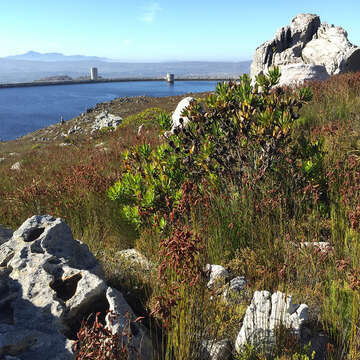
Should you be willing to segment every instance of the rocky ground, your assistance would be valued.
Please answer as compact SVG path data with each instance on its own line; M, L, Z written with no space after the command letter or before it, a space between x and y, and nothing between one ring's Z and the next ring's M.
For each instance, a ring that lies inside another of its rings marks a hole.
M71 135L86 136L90 134L92 129L92 125L97 115L106 110L111 114L122 117L124 119L129 116L137 114L149 108L159 108L168 111L173 111L180 100L187 96L203 96L207 93L191 94L165 97L151 97L143 96L116 98L110 102L99 103L94 107L74 118L63 123L59 122L48 127L37 130L13 141L4 142L0 142L0 150L6 150L15 146L29 144L33 145L37 142L48 142L53 141L64 142L65 138Z

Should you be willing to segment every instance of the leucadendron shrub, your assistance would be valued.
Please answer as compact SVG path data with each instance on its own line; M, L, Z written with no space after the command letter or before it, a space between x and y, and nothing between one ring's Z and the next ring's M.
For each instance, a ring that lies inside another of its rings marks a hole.
M122 204L122 216L137 227L150 220L162 229L166 226L166 216L181 198L181 186L187 179L200 184L206 179L212 186L217 187L230 182L239 188L246 182L254 183L264 178L268 172L282 172L280 164L288 154L286 148L289 144L293 126L299 116L298 112L304 103L310 101L312 96L309 88L284 92L281 87L273 88L278 84L280 73L278 68L273 68L268 75L261 75L256 78L256 83L252 85L249 76L245 74L237 82L219 83L214 94L209 96L202 106L195 100L182 114L191 120L185 125L182 118L180 124L166 140L164 144L154 148L144 143L124 153L124 174L108 191L108 197ZM164 128L169 127L168 118L164 116L159 120Z

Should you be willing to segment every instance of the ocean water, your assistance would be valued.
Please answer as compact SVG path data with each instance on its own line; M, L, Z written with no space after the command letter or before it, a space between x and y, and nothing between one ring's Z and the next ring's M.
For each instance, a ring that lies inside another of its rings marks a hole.
M0 140L5 141L15 139L28 133L53 124L59 122L61 115L66 120L73 118L86 110L101 102L109 101L117 97L134 96L144 95L158 97L184 94L191 92L202 92L215 90L216 81L179 81L171 85L164 81L146 81L144 82L130 82L108 83L61 85L15 88L0 88Z

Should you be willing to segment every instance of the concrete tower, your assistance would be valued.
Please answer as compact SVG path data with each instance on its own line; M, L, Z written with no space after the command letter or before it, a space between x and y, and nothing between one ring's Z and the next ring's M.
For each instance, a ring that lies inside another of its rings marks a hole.
M92 67L90 70L90 79L93 80L97 80L98 78L98 69L96 67Z

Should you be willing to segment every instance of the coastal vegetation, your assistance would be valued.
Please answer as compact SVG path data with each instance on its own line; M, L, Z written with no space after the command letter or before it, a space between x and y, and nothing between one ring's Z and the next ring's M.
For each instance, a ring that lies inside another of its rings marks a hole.
M91 138L69 136L68 145L60 147L58 143L22 144L21 140L0 144L0 157L7 158L0 163L0 223L15 229L26 219L35 214L50 214L64 219L72 229L75 237L87 243L106 271L108 282L122 291L150 331L159 359L201 359L201 341L228 339L233 343L239 331L244 314L255 290L281 291L292 295L297 302L307 304L310 310L308 327L315 333L321 331L329 338L325 351L328 359L358 359L360 355L359 310L360 272L360 91L360 73L344 74L306 84L304 88L273 87L280 77L276 68L267 76L259 76L254 87L246 75L237 82L219 84L212 95L200 95L183 116L190 119L188 126L182 126L169 135L171 126L169 108L149 103L148 109L128 115L116 130L99 132ZM233 350L233 358L238 360L287 359L312 359L307 349L295 344L293 334L280 327L276 343L270 354L261 348L247 346L239 353ZM236 305L230 305L213 289L206 288L205 264L220 264L233 276L244 276L247 281L246 291ZM149 274L117 262L116 251L135 247L158 267L158 271ZM21 156L21 169L11 170L11 154L16 152ZM326 248L303 244L327 242ZM138 127L142 123L145 131L138 135Z

